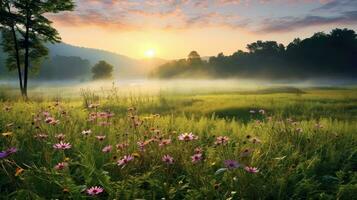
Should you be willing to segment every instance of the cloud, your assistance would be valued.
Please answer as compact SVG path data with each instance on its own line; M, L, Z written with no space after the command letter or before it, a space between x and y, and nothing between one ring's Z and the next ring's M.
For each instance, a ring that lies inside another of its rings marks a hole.
M314 9L314 11L329 11L333 10L338 11L355 10L357 10L357 1L355 0L330 0L326 2L324 2L326 3L322 6L318 8Z
M81 27L94 26L112 31L118 30L125 31L155 29L183 29L207 27L221 27L253 29L258 26L262 27L257 32L286 32L310 26L339 23L346 24L355 23L354 11L350 9L352 5L357 5L357 0L198 0L93 0L76 0L77 6L75 11L56 14L48 15L57 25L71 27ZM269 13L263 12L261 7L274 5L277 13L279 12L279 6L283 4L292 5L300 4L304 5L319 2L321 6L312 11L314 15L298 16L293 17L287 16L281 16L261 21L261 17L247 16L240 15L242 8L246 9L250 9L252 13L269 15ZM339 15L320 14L332 9L339 9Z
M337 16L328 17L320 16L316 16L310 15L302 18L296 17L287 17L275 20L265 20L264 22L265 26L257 31L261 33L282 32L287 32L302 28L314 26L334 24L357 24L357 11L346 11L348 12L344 12Z

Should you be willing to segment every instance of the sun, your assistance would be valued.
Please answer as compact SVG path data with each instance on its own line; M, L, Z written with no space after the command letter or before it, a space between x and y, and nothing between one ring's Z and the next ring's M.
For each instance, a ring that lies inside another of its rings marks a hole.
M156 54L156 53L155 49L149 49L144 52L145 57L149 58L153 58Z

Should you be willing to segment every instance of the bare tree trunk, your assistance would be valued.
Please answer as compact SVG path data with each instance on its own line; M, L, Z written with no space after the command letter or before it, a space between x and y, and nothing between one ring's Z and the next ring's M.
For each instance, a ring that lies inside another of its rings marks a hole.
M29 33L30 19L30 15L28 6L27 5L26 22L25 27L26 25L25 40L25 55L24 72L24 81L23 94L26 99L27 97L27 86L28 78L29 60Z
M15 54L17 67L19 80L20 90L22 95L24 95L23 86L22 76L21 69L20 58L18 44L16 33L15 29L14 24L11 24L11 29L13 37L14 44L15 50ZM8 12L11 13L11 9L9 4L7 3Z

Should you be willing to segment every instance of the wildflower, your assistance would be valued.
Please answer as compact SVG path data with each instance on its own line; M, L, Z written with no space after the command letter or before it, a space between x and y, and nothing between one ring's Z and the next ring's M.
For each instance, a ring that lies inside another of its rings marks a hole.
M88 108L95 108L99 107L100 104L98 103L93 103L89 105Z
M103 192L105 190L101 187L97 186L94 186L86 190L88 195L94 196L99 194Z
M202 160L202 154L193 154L195 155L191 156L192 162L193 163L197 163Z
M140 151L145 151L145 147L147 143L145 142L139 141L138 143L137 141L137 145L139 146Z
M46 134L38 134L34 137L40 139L44 139L48 138L48 135Z
M202 154L203 153L203 149L199 147L198 147L194 149L194 153L197 154Z
M227 136L218 136L216 139L215 144L218 145L226 145L228 143L229 139Z
M102 149L102 152L107 153L111 152L112 148L112 146L110 145L106 146Z
M258 173L259 171L259 169L255 167L251 167L247 166L243 169L246 169L244 170L250 173Z
M255 137L250 140L253 144L257 144L261 143L261 140Z
M125 148L129 146L129 144L125 143L120 143L122 144L118 144L117 143L116 148L120 150L124 150Z
M323 128L323 125L319 123L316 123L315 126L318 130L319 129Z
M117 161L118 166L125 166L126 164L134 159L134 157L130 155L125 155L123 158Z
M295 121L294 120L290 118L287 118L287 122L291 123Z
M84 130L82 131L82 135L85 135L86 136L92 133L92 132L89 128L88 130Z
M61 141L64 140L65 136L65 135L61 133L55 136L57 140Z
M16 177L23 173L24 171L24 169L20 167L17 167L15 171L15 175Z
M13 108L10 106L5 106L4 109L4 111L8 112Z
M54 119L56 118L50 117L46 117L45 120L46 123L51 125L55 125L59 123L59 120Z
M301 128L296 128L296 130L295 128L296 132L301 133L303 132L303 129Z
M107 137L103 135L104 136L100 135L97 135L99 136L94 136L100 141L102 141Z
M162 161L166 163L167 164L173 164L174 162L173 156L172 158L170 155L165 155L162 157Z
M57 170L62 170L68 166L68 163L66 162L61 162L57 164L54 168Z
M261 115L264 115L266 113L265 110L261 109L258 111Z
M61 141L58 143L53 145L54 148L57 149L58 149L62 150L69 149L71 148L71 144L70 143L66 143L62 141Z
M253 151L254 150L249 149L245 149L241 152L240 156L242 157L246 157L250 155Z
M192 131L191 133L182 133L182 134L178 136L179 140L184 141L189 141L196 140L199 138L193 134L192 135Z
M240 165L237 161L233 160L227 160L225 161L224 162L225 166L229 169L234 169L239 167Z
M167 145L171 143L171 139L164 139L160 141L159 146L162 147Z
M50 114L48 111L44 111L43 113L42 111L43 116L47 118L48 116L49 118Z
M12 147L4 151L0 152L0 159L5 158L11 155L12 154L16 153L17 152L17 148L16 147Z
M255 110L251 110L249 111L251 114L255 114L257 112Z
M12 132L6 132L1 134L3 135L1 136L8 137L10 136L14 133Z

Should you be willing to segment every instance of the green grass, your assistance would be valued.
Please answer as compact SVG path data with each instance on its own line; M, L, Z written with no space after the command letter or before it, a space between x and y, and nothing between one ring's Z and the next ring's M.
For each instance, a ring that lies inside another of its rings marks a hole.
M0 133L12 133L8 136L0 135L0 145L3 150L13 146L18 147L18 152L0 160L0 199L84 199L88 198L117 199L305 199L356 199L357 187L357 89L307 88L299 90L293 89L231 92L221 93L203 93L191 94L162 92L157 95L123 95L114 90L99 94L93 91L82 91L82 98L67 98L58 96L34 98L28 103L3 93L0 104ZM251 166L259 168L259 172L254 174L246 172L243 167L230 170L225 169L224 160L235 160L243 166ZM71 150L56 150L52 146L59 141L54 136L63 132L66 141L72 145ZM90 113L105 112L115 113L113 118L88 121ZM195 165L190 161L196 147L203 148L203 160ZM188 142L178 141L178 134L190 132L198 136L198 140ZM84 190L92 186L100 186L104 188L104 192L94 197L89 196ZM117 161L125 155L133 155L134 159L123 168L117 165ZM56 125L46 124L44 114L45 110L60 122ZM228 136L230 140L227 145L214 145L217 136ZM174 158L174 164L168 165L161 160L166 153ZM54 169L56 164L64 161L68 163L68 167L61 171ZM164 147L159 146L160 139L170 139L172 143ZM137 141L148 141L143 152L138 147ZM108 145L113 145L113 150L109 153L105 153L101 150ZM97 102L101 104L98 109L90 109L87 105ZM121 150L116 148L115 144L128 143L127 147ZM84 129L91 129L92 133L88 137L81 134ZM251 115L250 110L266 110L264 115L257 113ZM96 140L95 135L106 135L103 141ZM47 134L48 138L37 138L38 134ZM133 122L141 120L142 124L134 127ZM102 121L111 123L106 126L99 126ZM251 152L247 157L241 153L246 150ZM128 111L128 107L135 107L135 111ZM15 174L16 170L24 169L21 173ZM55 99L60 99L58 106ZM260 142L252 142L257 138Z

